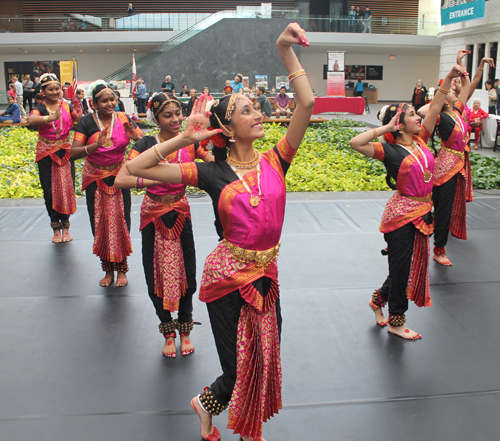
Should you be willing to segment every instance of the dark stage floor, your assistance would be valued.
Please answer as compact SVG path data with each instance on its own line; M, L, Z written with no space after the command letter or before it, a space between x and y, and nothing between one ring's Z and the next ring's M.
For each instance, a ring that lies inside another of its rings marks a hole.
M500 361L498 321L500 314L500 192L476 192L476 201L468 205L469 241L450 240L447 253L454 265L450 269L431 263L433 307L422 309L410 306L408 325L423 335L422 341L404 341L377 327L367 303L374 289L384 281L388 261L379 252L385 245L378 228L387 193L290 194L279 261L283 320L282 350L284 410L264 427L266 440L377 441L500 440ZM124 288L99 288L100 261L92 254L92 239L86 208L80 199L77 212L72 218L73 243L52 245L48 216L39 202L2 201L0 208L1 277L0 312L0 441L50 441L199 440L199 422L189 405L190 398L221 373L204 303L195 302L195 319L204 323L192 333L197 352L191 356L168 359L161 357L162 338L157 329L157 320L147 294L140 254L139 205L133 205L133 254L130 259L129 285ZM204 258L216 244L211 206L206 198L191 200L200 279ZM223 440L238 440L226 429L227 413L215 419Z

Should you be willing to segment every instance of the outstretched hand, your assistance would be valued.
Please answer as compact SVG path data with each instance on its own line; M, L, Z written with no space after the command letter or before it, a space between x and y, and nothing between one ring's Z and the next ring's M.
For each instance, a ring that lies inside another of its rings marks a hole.
M469 74L464 67L461 66L457 64L453 66L453 67L450 71L449 75L453 78L459 77L462 78L469 76Z
M210 123L209 116L212 114L206 109L208 97L208 94L203 94L197 99L196 99L193 105L192 111L188 119L188 122L186 127L182 134L185 137L189 139L190 143L200 142L218 133L222 133L222 129L208 130Z
M109 125L105 125L107 126L99 133L98 138L96 142L98 144L98 148L102 146L104 143L106 138L109 131Z
M457 54L457 58L456 63L462 66L463 68L463 64L462 61L464 57L471 53L471 51L469 50L460 49Z
M124 125L127 137L136 141L140 138L139 137L132 123L128 122L127 121Z
M485 63L489 64L492 68L495 68L495 64L493 58L490 58L484 57L481 62L484 66L484 62Z
M55 112L54 113L55 121L57 121L61 116L61 103L59 103L56 108Z
M310 46L310 45L306 37L305 31L296 23L290 23L287 27L282 33L279 37L277 41L277 46L288 47L294 44L298 44L304 47Z

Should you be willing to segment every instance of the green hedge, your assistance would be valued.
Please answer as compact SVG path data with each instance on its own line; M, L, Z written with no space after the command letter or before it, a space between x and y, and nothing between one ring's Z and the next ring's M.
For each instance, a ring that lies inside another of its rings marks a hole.
M360 132L353 127L363 127L363 124L347 119L337 118L323 124L318 124L308 129L292 166L287 175L287 183L288 191L303 192L389 190L385 182L385 171L382 163L365 157L353 151L349 145L349 140ZM19 198L42 197L42 191L39 181L35 157L37 133L24 127L5 127L0 130L0 198ZM480 189L489 189L500 188L500 157L485 157L472 152L471 159L473 173L474 187ZM276 144L286 132L285 128L277 124L265 125L266 137L255 143L257 149L264 151ZM76 194L81 195L81 176L83 161L79 159L76 163L77 180L76 185Z

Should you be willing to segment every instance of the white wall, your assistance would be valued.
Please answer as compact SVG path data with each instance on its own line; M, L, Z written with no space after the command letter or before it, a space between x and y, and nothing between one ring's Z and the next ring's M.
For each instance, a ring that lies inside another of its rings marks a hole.
M101 79L132 61L132 57L131 53L109 53L103 54L92 54L78 53L75 57L78 62L78 79L81 81L93 81L97 79ZM59 53L51 55L40 54L1 55L0 58L1 67L0 72L0 88L4 89L5 77L4 62L19 61L51 61L72 60L72 53ZM143 53L135 52L136 59ZM159 86L164 79L159 79ZM151 85L152 89L157 86Z
M416 82L420 77L427 88L437 85L439 78L439 54L423 56L413 55L409 56L397 55L395 60L391 60L388 55L358 54L351 54L347 51L346 56L347 64L372 65L380 65L384 66L382 81L367 81L378 88L378 101L410 101ZM326 54L316 53L307 53L303 51L301 55L302 64L307 73L312 87L319 96L326 96L326 80L323 80L323 66L326 62Z

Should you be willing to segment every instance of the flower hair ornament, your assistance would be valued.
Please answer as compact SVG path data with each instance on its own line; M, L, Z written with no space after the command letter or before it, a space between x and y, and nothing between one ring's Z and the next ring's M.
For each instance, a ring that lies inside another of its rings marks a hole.
M107 94L116 96L115 92L104 80L100 79L99 79L90 84L88 91L89 95L91 95L93 100L97 100L99 97L105 93ZM94 91L96 87L100 86L104 86L101 90L94 95Z
M384 105L380 110L377 115L377 118L382 122L384 120L387 109L391 106L388 105Z

